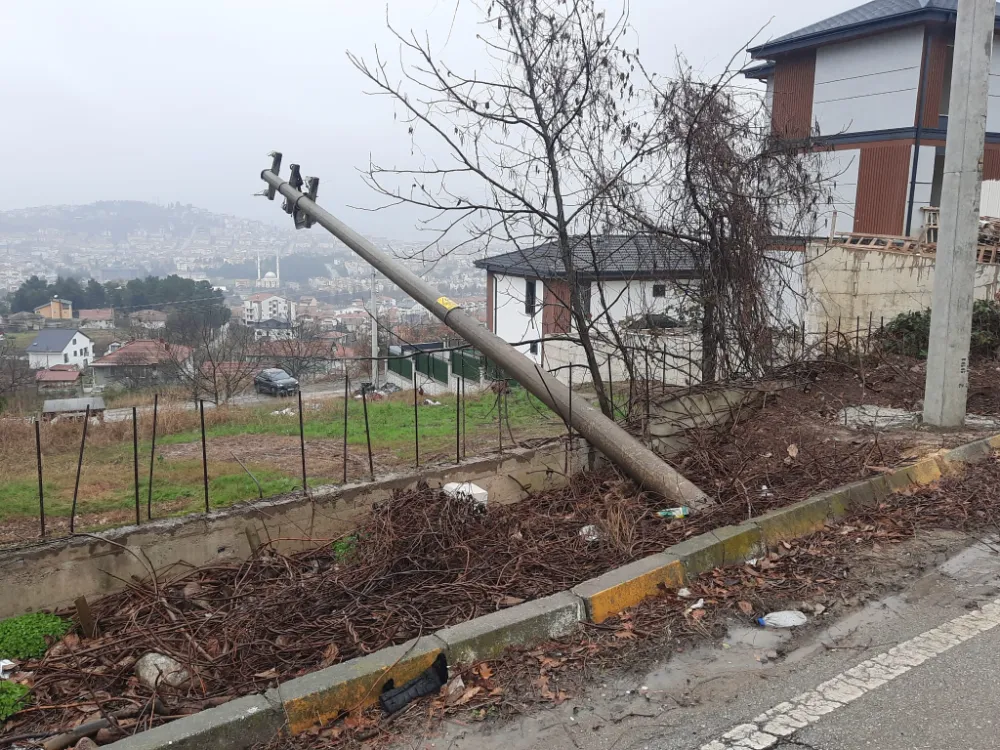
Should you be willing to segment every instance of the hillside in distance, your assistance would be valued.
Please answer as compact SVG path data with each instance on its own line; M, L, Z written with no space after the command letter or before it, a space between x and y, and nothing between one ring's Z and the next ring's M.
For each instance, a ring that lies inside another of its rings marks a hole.
M55 231L87 236L111 236L118 239L137 233L154 234L185 235L200 230L222 229L238 225L245 229L258 231L263 234L275 232L275 228L260 222L219 214L187 204L175 203L160 205L146 202L126 201L103 201L82 205L65 205L33 207L0 212L0 234L34 233L40 231Z

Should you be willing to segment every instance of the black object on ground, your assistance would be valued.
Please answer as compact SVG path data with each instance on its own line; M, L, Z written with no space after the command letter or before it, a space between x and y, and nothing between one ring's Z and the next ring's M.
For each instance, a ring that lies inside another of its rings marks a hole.
M387 682L379 698L380 705L386 715L391 715L401 710L415 699L437 693L447 681L448 671L446 658L444 654L440 654L432 665L417 677L398 688L394 688L392 679Z

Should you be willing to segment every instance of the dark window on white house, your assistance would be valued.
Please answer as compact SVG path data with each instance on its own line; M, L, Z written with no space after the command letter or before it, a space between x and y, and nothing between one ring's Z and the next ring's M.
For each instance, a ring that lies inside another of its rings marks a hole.
M533 355L537 355L539 349L537 340L529 344L529 352Z
M69 361L69 357L68 353L64 353L64 363L68 363Z
M536 281L528 279L525 283L525 314L529 316L534 316L536 311Z
M654 284L652 290L652 296L655 298L662 298L666 296L666 284Z

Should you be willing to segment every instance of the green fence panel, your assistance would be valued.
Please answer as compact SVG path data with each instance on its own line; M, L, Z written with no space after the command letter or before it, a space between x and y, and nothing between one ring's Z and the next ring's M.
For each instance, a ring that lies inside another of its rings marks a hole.
M432 356L430 358L431 370L430 374L433 379L439 382L447 384L449 380L449 363L445 360Z
M431 376L431 355L421 353L416 356L416 371L427 376Z
M482 358L477 353L465 351L454 351L451 356L452 368L455 375L477 382L481 379L481 370Z
M413 370L413 362L409 359L390 359L387 367L393 372L408 380L412 380Z

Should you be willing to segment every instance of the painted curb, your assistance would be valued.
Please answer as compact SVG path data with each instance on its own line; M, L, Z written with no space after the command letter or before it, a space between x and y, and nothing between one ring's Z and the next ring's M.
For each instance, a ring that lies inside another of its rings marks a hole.
M728 526L688 539L657 554L625 565L558 594L489 614L402 645L388 648L291 680L262 696L249 696L148 731L110 745L111 750L193 750L199 748L245 750L255 744L270 741L283 725L293 735L337 717L345 711L373 704L389 677L398 685L420 674L443 652L452 664L491 658L510 645L528 645L572 633L581 621L601 622L660 593L662 587L675 587L707 570L760 556L769 545L808 535L857 508L873 506L895 492L936 482L950 467L980 462L1000 449L1000 435L958 447L937 458L929 458L876 477L858 481L768 513L737 526Z
M583 600L569 591L553 595L505 609L438 631L435 635L446 644L448 665L472 663L496 657L511 645L529 645L565 636L574 632L586 614Z
M447 644L433 636L426 636L401 645L383 649L286 682L267 694L279 699L286 715L288 730L293 734L298 734L314 726L324 724L347 712L373 704L378 698L383 686L391 678L397 687L409 681L431 666L439 654L445 651Z
M703 534L667 548L665 552L678 558L684 570L686 579L691 579L703 572L729 564L760 556L763 550L761 529L751 522L736 526L727 526Z
M683 564L677 556L662 553L638 560L582 583L573 588L572 592L584 601L588 621L598 624L643 600L658 595L662 587L679 587L685 582L685 573Z
M251 695L149 730L106 746L107 750L159 750L164 747L173 750L188 750L223 749L244 750L255 744L268 741L279 733L285 725L285 717L280 704L267 700L265 696Z

